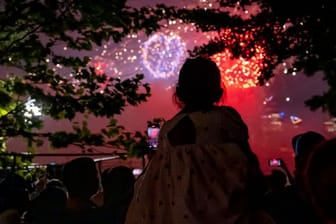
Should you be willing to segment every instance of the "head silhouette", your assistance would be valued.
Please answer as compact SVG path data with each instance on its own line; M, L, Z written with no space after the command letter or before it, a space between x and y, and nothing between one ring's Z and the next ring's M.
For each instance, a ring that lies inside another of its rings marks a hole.
M294 175L295 181L299 189L304 190L302 187L303 187L303 176L304 168L306 165L309 155L314 148L325 140L324 136L316 132L310 131L297 135L292 138L292 144L295 155L295 168Z
M311 148L325 140L325 137L322 135L316 132L313 131L310 131L300 134L297 135L292 138L292 146L294 150L295 154L295 156L299 158L305 156L306 152L307 154Z
M329 221L333 221L329 223L336 223L336 203L335 205L336 197L336 138L327 140L313 149L309 156L309 158L304 171L304 181L307 192L316 210L321 216L324 220Z
M296 169L300 169L298 171L303 167L306 162L307 158L307 156L312 149L317 145L324 141L325 137L318 133L313 131L307 131L309 132L302 133L297 135L292 138L292 145L295 155L295 163Z
M104 191L104 204L108 204L110 206L119 206L122 204L128 204L132 198L135 179L131 169L127 167L123 166L119 166L104 171L101 178L102 180L102 184Z
M76 198L84 200L88 200L93 194L97 192L98 188L98 174L94 160L90 158L82 157L83 158L78 158L71 161L66 164L63 169L63 182L68 191L70 197Z
M33 223L38 224L46 223L53 224L60 223L60 217L65 207L66 201L67 199L66 192L62 189L58 187L47 187L33 200L31 202L30 207L24 218Z
M23 212L29 202L28 191L28 184L24 179L24 178L18 175L19 174L9 173L4 179L0 180L0 213L7 209L15 209L19 211L19 212Z
M180 71L177 85L176 90L176 96L179 103L186 109L193 110L206 109L211 108L214 104L220 100L223 94L223 90L221 87L221 75L216 63L207 58L201 57L195 58L190 58L186 60L182 67Z

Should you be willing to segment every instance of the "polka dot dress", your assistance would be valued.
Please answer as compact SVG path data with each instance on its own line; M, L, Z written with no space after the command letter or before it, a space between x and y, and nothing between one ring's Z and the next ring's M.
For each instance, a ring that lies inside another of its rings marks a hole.
M229 107L222 107L206 112L180 113L165 123L160 132L159 145L157 152L150 162L145 172L137 181L133 199L130 205L127 216L126 224L188 224L201 224L205 223L214 224L219 223L231 224L238 223L250 223L250 213L247 203L248 162L246 156L235 142L248 140L247 128L240 116L235 110ZM195 142L191 144L172 145L168 138L168 133L185 117L190 118L195 129Z

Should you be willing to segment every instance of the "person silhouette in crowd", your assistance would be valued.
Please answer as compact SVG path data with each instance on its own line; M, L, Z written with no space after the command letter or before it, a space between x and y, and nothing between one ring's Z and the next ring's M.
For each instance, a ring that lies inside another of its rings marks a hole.
M10 223L14 224L18 223L19 224L20 218L23 213L26 209L29 203L29 195L28 191L29 187L27 182L25 181L23 177L13 173L8 173L0 182L0 223Z
M295 156L295 168L294 175L295 181L299 188L300 186L301 188L302 181L302 177L303 170L307 162L308 156L312 149L317 145L321 143L326 140L324 136L319 133L313 131L310 131L294 136L292 140L292 145L294 150Z
M40 193L36 198L32 200L28 209L25 213L23 217L23 224L46 224L44 223L53 224L62 224L62 216L64 213L65 205L67 200L67 196L65 191L62 186L61 182L55 180L49 183L48 183L46 188L40 192Z
M129 204L133 196L135 179L131 169L127 167L123 166L119 166L111 169L107 169L102 173L101 180L103 188L104 196L104 203L101 209L101 213L104 221L104 223L124 224Z
M320 223L327 224L336 224L336 203L335 205L336 197L336 138L333 138L324 142L316 147L311 153L305 166L304 171L302 176L305 189L308 196L309 200L312 204L321 221Z
M33 183L33 192L30 193L30 200L34 200L46 187L46 185L48 181L46 174L45 173L41 175L40 175L37 180Z
M256 212L258 207L257 198L259 201L265 191L265 180L260 170L257 158L250 148L248 140L248 128L237 111L231 107L218 105L223 95L220 72L216 64L208 58L199 57L187 59L180 71L175 96L181 110L172 118L165 123L160 130L158 148L143 174L137 179L133 198L129 207L126 224L174 224L191 223L195 224L212 223L223 223L228 224L241 223L270 223L274 222L263 212Z
M97 192L99 185L98 174L94 160L90 158L82 157L73 160L65 164L63 170L62 180L68 192L68 198L66 202L65 210L64 219L63 223L79 224L83 224L99 223L99 222L94 205L90 200L91 196Z
M317 217L315 214L306 198L304 191L302 178L303 170L307 162L308 156L314 147L325 140L324 136L316 132L309 131L297 135L292 138L292 145L295 155L295 161L294 182L282 191L274 192L267 194L264 198L264 207L276 222L278 224L292 224L302 223L313 224L318 223ZM281 162L284 166L284 161Z

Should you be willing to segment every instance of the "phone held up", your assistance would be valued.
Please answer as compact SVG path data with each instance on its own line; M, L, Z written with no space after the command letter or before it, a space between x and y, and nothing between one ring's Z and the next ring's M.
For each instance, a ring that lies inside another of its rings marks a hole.
M272 167L278 167L282 166L282 164L281 159L270 159L269 162L269 166Z
M158 141L160 129L160 125L158 124L154 124L147 127L148 144L150 150L156 150L158 146Z

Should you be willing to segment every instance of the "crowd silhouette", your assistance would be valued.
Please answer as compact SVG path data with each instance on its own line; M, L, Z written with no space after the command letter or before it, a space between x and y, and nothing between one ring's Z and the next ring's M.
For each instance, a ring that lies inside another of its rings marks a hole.
M265 176L260 169L258 158L250 147L248 128L238 112L233 107L218 105L224 93L219 70L215 63L206 57L188 58L180 71L174 99L181 110L161 127L157 149L151 151L149 161L141 175L136 178L129 167L119 166L105 169L100 176L93 158L83 157L75 159L63 165L61 176L57 177L43 175L30 182L18 175L8 172L0 181L0 224L141 224L203 224L289 224L294 223L331 224L336 223L336 139L327 139L320 134L312 131L298 134L291 139L295 158L295 170L293 174L288 170L285 162L280 159L279 166L273 169L271 175Z

